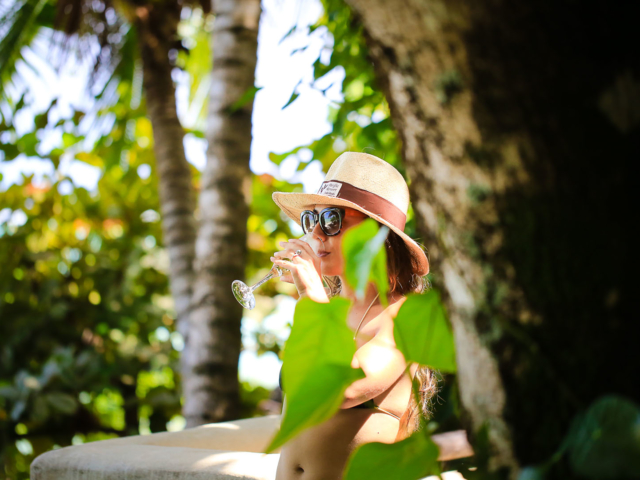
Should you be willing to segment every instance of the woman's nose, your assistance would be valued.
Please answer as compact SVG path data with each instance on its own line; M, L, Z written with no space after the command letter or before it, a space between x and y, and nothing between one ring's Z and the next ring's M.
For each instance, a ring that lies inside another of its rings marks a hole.
M326 239L326 236L322 230L320 226L320 225L319 221L314 227L311 232L312 234L323 242L323 244Z

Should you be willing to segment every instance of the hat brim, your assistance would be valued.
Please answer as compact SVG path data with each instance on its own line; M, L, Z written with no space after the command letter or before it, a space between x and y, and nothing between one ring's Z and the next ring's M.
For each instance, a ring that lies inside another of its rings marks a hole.
M290 192L276 192L272 194L273 200L286 215L300 225L300 214L304 211L318 204L340 206L352 208L363 213L389 228L402 238L411 253L414 260L414 273L423 276L429 273L429 262L425 252L421 246L398 228L394 226L384 219L353 202L339 198L318 194L313 194Z

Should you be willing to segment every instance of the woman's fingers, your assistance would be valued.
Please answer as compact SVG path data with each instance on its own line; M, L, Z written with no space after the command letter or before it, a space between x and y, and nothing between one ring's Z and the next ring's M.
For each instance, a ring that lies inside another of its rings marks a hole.
M280 258L285 258L290 259L294 256L296 251L300 249L297 248L292 248L294 249L287 249L277 252L274 253L274 256Z
M292 272L296 270L297 266L290 261L288 260L282 260L274 256L270 258L274 265L276 265L286 269Z
M298 263L302 260L310 262L313 262L313 258L310 257L307 253L296 247L294 250L288 249L278 252L274 252L274 258L287 259L292 262L298 262Z
M281 244L286 244L288 248L292 248L294 250L302 250L309 254L312 257L316 257L315 253L310 245L302 240L298 239L291 239L287 242L281 242Z

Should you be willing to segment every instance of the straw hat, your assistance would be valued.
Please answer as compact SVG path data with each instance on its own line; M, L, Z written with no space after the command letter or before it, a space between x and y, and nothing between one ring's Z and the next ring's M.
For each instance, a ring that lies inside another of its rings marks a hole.
M392 165L377 157L366 153L352 152L345 152L334 161L317 193L313 194L274 192L272 198L284 213L299 224L301 211L311 209L317 204L322 204L347 207L360 211L391 229L403 239L415 261L415 274L426 275L429 271L429 262L422 248L404 232L409 201L409 191L403 177Z

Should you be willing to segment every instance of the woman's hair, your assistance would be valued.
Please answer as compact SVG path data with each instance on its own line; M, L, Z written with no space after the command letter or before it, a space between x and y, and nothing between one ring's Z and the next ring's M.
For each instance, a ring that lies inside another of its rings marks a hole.
M428 279L415 273L418 269L418 263L402 238L390 229L385 245L390 293L397 293L403 295L411 293L422 293L430 287ZM420 417L427 419L431 414L431 403L437 392L437 380L435 372L426 366L418 366L414 380L417 395L412 394L407 408L402 417L398 435L398 439L407 437L420 427ZM325 277L325 281L331 292L330 296L337 295L341 289L340 277Z
M415 272L418 268L418 263L402 238L391 229L385 242L385 247L387 259L387 268L390 291L389 293L397 293L404 295L411 293L422 293L427 289L428 285L426 278L416 274Z
M390 292L405 295L411 293L423 293L430 287L427 278L414 273L418 268L418 264L403 239L393 231L390 231L385 242ZM437 392L437 380L435 372L426 366L419 365L413 380L414 386L418 391L412 393L408 406L402 417L398 434L399 439L407 437L414 431L419 429L421 415L425 420L431 416L431 403Z

